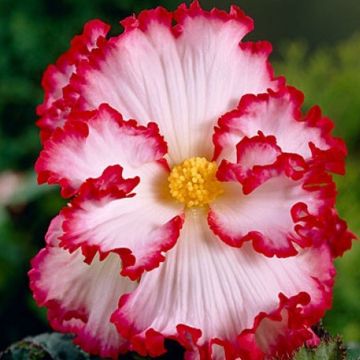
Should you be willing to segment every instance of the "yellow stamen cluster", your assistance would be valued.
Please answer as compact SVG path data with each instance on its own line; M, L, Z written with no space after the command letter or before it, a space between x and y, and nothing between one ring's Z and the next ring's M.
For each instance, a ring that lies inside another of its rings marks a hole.
M223 190L220 182L216 179L217 166L215 162L211 162L203 157L194 157L186 160L182 163L176 166L174 166L168 178L170 193L176 200L185 204L188 208L195 207L200 207L208 204L214 200L218 196L223 193Z

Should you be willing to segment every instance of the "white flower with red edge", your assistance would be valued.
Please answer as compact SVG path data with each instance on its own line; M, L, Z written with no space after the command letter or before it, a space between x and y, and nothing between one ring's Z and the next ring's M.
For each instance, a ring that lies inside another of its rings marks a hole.
M311 328L330 307L335 270L332 261L350 247L353 236L335 210L335 186L330 173L344 174L345 144L331 135L333 124L317 107L302 115L303 94L286 84L283 78L275 78L268 60L271 49L270 43L242 41L254 23L235 5L228 13L218 10L204 11L195 0L189 7L182 5L172 13L160 7L123 20L124 32L119 36L107 38L109 26L96 19L86 24L82 35L75 37L68 52L46 70L43 80L45 99L38 109L43 149L35 166L40 183L59 184L63 197L72 197L69 203L52 222L46 237L46 247L34 258L30 274L31 286L37 303L48 308L49 320L54 329L75 334L75 342L88 352L114 358L130 349L142 355L158 356L165 352L164 339L175 339L186 349L186 359L262 359L269 356L287 356L304 343L315 345L318 340Z

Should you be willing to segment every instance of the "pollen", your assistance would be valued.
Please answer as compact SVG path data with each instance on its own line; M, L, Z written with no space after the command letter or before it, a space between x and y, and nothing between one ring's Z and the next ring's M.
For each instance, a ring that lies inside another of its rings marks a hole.
M216 178L217 166L215 162L211 162L203 157L194 157L186 160L181 164L174 166L168 178L170 193L174 199L185 204L188 208L205 206L210 203L216 198L224 192L221 183Z

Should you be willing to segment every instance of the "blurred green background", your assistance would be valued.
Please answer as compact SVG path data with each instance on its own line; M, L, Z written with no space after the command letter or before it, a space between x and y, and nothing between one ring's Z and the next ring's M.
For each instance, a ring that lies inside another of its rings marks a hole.
M40 148L36 125L35 106L42 101L41 78L44 69L66 50L72 37L81 31L83 25L88 19L99 18L113 25L113 34L120 31L118 20L141 9L162 5L173 10L180 2L172 0L157 1L153 0L0 0L0 349L25 336L48 330L45 312L35 306L28 288L27 272L29 268L29 261L43 244L43 238L50 220L64 203L60 198L57 189L37 186L32 168ZM338 208L342 216L346 218L355 233L360 233L360 22L360 0L244 0L235 2L256 20L256 29L249 39L269 39L274 45L273 61L277 74L285 74L289 82L306 93L306 108L316 103L336 122L336 134L345 138L349 149L347 177L337 179L339 187ZM360 341L360 244L354 244L353 250L337 261L338 275L335 290L334 306L325 319L325 324L332 334L341 333L348 343ZM208 8L215 6L227 9L230 1L205 1L201 3Z

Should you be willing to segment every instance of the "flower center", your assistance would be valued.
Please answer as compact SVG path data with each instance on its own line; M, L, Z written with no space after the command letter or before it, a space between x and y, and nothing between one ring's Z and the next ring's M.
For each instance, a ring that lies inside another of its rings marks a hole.
M185 204L188 208L195 207L200 207L208 204L224 192L221 183L216 178L217 166L215 162L211 162L203 157L194 157L186 160L182 163L173 167L168 178L170 193L176 200Z

